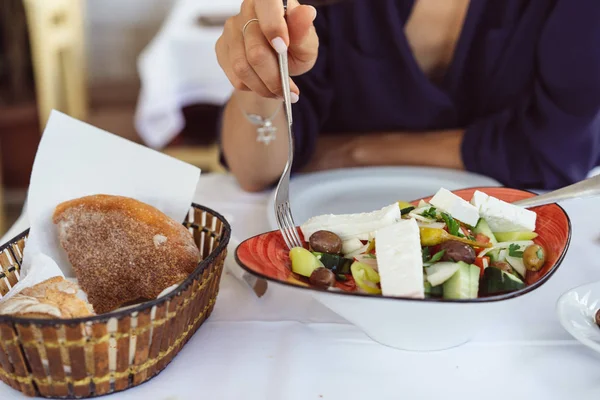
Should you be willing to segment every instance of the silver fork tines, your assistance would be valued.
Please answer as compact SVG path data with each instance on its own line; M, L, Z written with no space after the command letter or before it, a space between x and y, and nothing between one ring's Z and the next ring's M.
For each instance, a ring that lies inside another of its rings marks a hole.
M282 234L284 240L287 246L291 249L295 247L303 247L295 225L288 202L283 202L285 203L279 205L277 209L277 220L279 228Z

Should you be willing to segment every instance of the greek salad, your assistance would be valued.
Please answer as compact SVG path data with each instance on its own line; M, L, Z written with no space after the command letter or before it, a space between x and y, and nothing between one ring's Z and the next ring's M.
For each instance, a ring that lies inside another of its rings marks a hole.
M516 291L526 286L527 271L538 271L545 265L546 250L532 240L536 238L536 213L477 191L469 202L442 187L428 202L421 201L416 207L407 202L399 202L369 213L318 216L310 219L300 227L307 244L290 250L291 268L298 278L313 286L321 289L355 291L376 295L418 298L471 299Z

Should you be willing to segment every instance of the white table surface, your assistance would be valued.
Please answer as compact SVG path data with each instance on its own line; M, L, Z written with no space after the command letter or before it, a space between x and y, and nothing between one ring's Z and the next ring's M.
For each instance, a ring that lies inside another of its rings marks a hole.
M193 399L296 400L319 399L482 399L598 399L600 395L600 358L573 339L560 326L555 314L555 303L560 294L577 285L600 279L600 226L597 212L598 199L575 201L564 205L573 223L573 236L570 250L562 266L548 282L529 296L529 309L513 309L510 302L498 314L497 324L485 327L473 341L461 347L441 352L417 353L391 349L373 342L359 330L301 292L272 285L264 297L259 299L242 283L229 274L224 274L214 313L167 368L154 379L136 388L105 398L124 400L134 399L181 400ZM196 197L197 202L219 211L230 220L235 238L241 239L268 229L265 216L268 194L244 194L229 175L204 175ZM23 395L0 383L0 400L25 399ZM26 218L22 218L2 241L27 227Z

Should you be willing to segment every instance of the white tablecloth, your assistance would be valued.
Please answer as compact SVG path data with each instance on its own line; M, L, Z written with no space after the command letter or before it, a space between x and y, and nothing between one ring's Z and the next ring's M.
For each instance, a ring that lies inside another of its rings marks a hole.
M215 44L222 31L221 27L202 27L197 22L198 16L212 16L233 15L239 12L241 0L178 0L163 25L159 33L142 53L138 61L138 70L141 82L141 90L135 117L136 128L144 142L151 147L162 148L176 136L184 126L182 107L199 103L221 105L227 100L233 89L218 64L215 52Z
M497 323L486 327L473 341L459 348L441 352L419 353L394 350L375 343L354 327L303 293L272 285L265 296L258 300L246 286L229 274L224 274L214 313L160 376L136 388L106 398L123 400L136 399L176 400L211 399L277 400L338 399L430 399L434 398L467 400L546 399L598 399L600 395L600 358L571 338L558 323L554 309L557 297L573 286L600 279L600 228L597 215L598 199L570 202L564 205L572 220L573 234L570 250L562 266L548 282L529 296L529 310L512 309L510 301L498 314ZM268 230L265 216L268 194L243 194L229 175L207 175L203 177L195 200L220 212L230 220L237 240ZM0 383L0 400L25 399L23 395ZM3 241L28 226L24 217L5 237Z

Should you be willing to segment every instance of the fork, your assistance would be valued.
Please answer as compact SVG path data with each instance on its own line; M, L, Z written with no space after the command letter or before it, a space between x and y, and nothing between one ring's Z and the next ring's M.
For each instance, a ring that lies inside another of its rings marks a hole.
M288 125L288 137L289 141L288 156L288 160L278 184L275 193L275 200L274 204L276 219L279 229L288 248L302 247L302 242L297 231L292 214L289 198L289 183L294 154L294 138L292 132L292 115L289 78L288 61L287 53L279 54L279 64L283 93L285 109ZM287 11L287 0L283 0L284 10L284 16Z
M515 202L513 204L527 208L534 207L567 200L585 198L589 197L600 196L600 175L598 175L557 190Z

